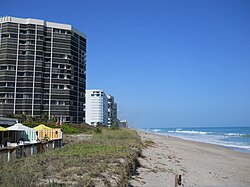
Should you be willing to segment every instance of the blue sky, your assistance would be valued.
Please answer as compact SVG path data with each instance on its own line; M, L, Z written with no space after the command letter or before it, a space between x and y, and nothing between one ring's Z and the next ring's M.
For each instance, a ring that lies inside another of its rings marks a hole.
M250 126L250 10L250 0L128 0L74 0L70 1L58 0L45 0L41 1L27 0L1 0L0 12L1 16L7 15L16 17L44 19L48 21L72 24L76 28L87 35L87 88L99 88L115 96L118 106L118 115L120 119L127 119L133 127L170 127L203 126Z

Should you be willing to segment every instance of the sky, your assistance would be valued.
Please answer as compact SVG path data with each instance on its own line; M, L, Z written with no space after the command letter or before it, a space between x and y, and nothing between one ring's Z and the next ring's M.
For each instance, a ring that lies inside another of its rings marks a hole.
M101 89L114 96L118 106L118 116L120 120L128 120L130 126L138 128L171 127L197 127L220 126L250 126L250 0L244 0L101 0L73 0L69 1L61 0L0 0L0 15L17 17L42 19L47 21L71 24L76 28L87 35L87 89Z

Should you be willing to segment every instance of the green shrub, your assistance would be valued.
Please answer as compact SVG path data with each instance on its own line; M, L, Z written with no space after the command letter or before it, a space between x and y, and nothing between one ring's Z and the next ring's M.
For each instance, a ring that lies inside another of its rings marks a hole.
M101 134L102 133L102 129L97 127L98 128L95 128L94 132L97 134Z
M62 125L63 132L66 134L71 134L80 133L81 131L77 128L71 125L64 123Z

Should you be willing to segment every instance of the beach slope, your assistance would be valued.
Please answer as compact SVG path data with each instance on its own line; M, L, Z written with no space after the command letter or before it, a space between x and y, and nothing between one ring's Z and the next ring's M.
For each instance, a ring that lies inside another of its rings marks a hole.
M175 186L175 176L180 174L182 179L181 183L185 186L231 186L233 187L250 186L250 154L238 152L232 150L221 146L184 140L177 138L164 136L136 130L141 137L142 141L149 145L142 152L143 157L139 159L141 165L138 169L138 175L134 176L130 182L131 186L141 186L156 187L167 186L171 187Z

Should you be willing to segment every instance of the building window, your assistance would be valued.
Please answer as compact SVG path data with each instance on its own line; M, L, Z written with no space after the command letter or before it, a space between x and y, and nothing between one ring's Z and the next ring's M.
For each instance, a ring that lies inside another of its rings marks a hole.
M49 78L51 76L48 74L44 73L43 76L45 78Z
M57 103L57 101L55 100L51 100L51 104L56 105Z
M41 98L41 94L35 94L35 98Z
M24 72L18 72L17 75L20 76L24 76Z
M14 87L15 86L14 82L7 82L6 85L8 87Z
M33 76L33 72L26 72L26 76L29 77Z
M28 30L27 33L30 34L35 34L35 31L33 30Z
M32 95L30 94L25 94L24 93L23 98L27 99L32 98Z
M58 89L58 85L53 85L52 88L57 89Z
M42 41L43 40L43 36L38 36L37 39L38 40Z
M62 68L62 70L65 66L61 64L60 63L59 68Z
M25 40L20 40L19 43L23 45L27 43L26 42Z
M10 38L10 34L2 34L2 38Z
M7 70L7 66L0 66L0 70Z
M54 33L59 33L59 29L53 29Z
M52 64L53 69L54 68L58 68L58 64Z
M15 70L17 68L14 66L8 66L8 70Z
M25 43L29 45L34 45L35 43L35 41L31 40L30 40Z
M35 76L38 77L42 77L42 73L37 72L36 74L35 72Z
M21 51L19 52L23 55L26 55L26 51Z
M27 31L25 30L20 30L20 34L27 34Z
M46 62L50 62L50 58L44 58L45 63Z

